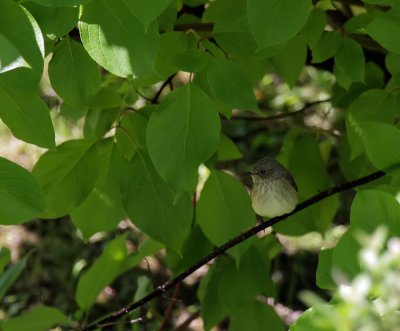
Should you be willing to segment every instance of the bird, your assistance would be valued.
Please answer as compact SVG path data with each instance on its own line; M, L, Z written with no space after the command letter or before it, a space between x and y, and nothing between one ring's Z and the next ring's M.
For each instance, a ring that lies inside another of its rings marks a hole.
M257 215L264 217L272 218L278 216L289 213L294 210L298 202L298 189L293 177L289 171L280 163L274 159L269 157L264 157L256 162L250 174L252 181L250 192L250 196L253 209Z

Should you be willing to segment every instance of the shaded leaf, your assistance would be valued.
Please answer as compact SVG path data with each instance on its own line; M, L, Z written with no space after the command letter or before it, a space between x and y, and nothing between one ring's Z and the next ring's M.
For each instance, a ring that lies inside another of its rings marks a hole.
M90 99L96 94L100 87L100 74L97 65L89 56L81 44L67 37L62 40L57 46L53 53L52 59L49 64L49 75L52 86L59 96L66 102L75 106L81 106L87 104Z
M210 99L201 89L194 84L187 84L171 93L161 102L158 108L152 112L147 129L147 144L150 156L156 169L172 189L179 194L184 191L192 193L197 182L198 166L209 158L217 150L220 125L220 121L217 113Z
M53 125L50 117L49 110L44 102L40 98L38 95L31 92L0 85L0 117L4 123L8 126L14 135L18 138L41 147L51 148L55 146L55 137Z
M267 1L259 0L249 0L247 3L248 17L251 31L257 42L260 48L271 46L287 41L303 28L307 20L311 10L311 0L271 0Z
M71 211L84 200L93 188L97 172L96 161L97 152L92 140L70 140L58 146L55 150L49 151L42 155L33 169L33 173L43 190L45 197L47 212L45 216L54 218L68 214Z
M0 158L0 224L16 224L28 221L40 215L45 209L43 192L40 188L38 183L34 177L25 169L14 163L4 158Z
M61 312L57 309L52 307L40 306L42 307L34 307L29 311L22 314L21 316L9 319L2 322L1 325L3 331L23 331L27 330L34 331L46 331L56 324L68 325L69 321L67 317Z

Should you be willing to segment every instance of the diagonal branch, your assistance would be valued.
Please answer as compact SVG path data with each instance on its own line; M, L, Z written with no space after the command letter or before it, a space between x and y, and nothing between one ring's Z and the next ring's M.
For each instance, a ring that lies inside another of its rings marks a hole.
M302 210L337 193L351 189L375 180L385 175L385 173L381 171L377 171L368 175L346 183L331 187L319 193L300 203L291 213L276 217L255 226L247 231L240 234L223 245L216 248L211 253L204 257L177 276L169 281L159 286L152 292L138 301L115 312L111 316L104 318L97 322L83 329L83 331L88 331L97 329L117 320L150 301L161 295L167 290L173 287L195 271L208 263L228 250L258 233L286 219L290 216L297 213Z
M229 119L234 120L258 121L260 121L267 122L282 119L288 117L293 117L301 114L302 113L306 112L311 108L316 105L323 103L329 102L332 100L330 99L326 99L324 100L319 100L311 102L306 103L301 109L291 112L283 112L269 116L246 115L243 115L233 116Z

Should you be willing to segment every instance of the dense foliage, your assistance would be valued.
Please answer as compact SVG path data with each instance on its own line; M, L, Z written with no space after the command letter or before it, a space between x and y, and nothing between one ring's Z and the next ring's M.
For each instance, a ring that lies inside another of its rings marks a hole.
M360 300L373 312L375 320L387 320L399 307L398 300L386 309L373 309L377 297L386 300L393 279L388 280L358 256L362 246L359 233L373 233L379 224L387 227L388 237L400 236L400 206L396 199L399 186L400 131L397 126L400 103L400 3L396 0L208 0L32 0L26 1L0 0L0 118L16 138L44 149L31 171L0 156L0 232L18 224L36 237L19 248L22 255L12 261L8 247L0 250L0 316L7 318L0 327L7 330L46 330L55 325L80 330L97 319L133 302L246 229L257 224L246 189L238 178L258 159L266 155L277 157L293 173L302 201L335 184L349 181L380 169L388 174L383 178L340 196L336 195L311 206L274 226L274 234L263 233L237 245L169 292L117 321L132 330L184 330L192 320L202 321L204 329L255 330L297 330L335 330L334 318L349 313L361 301L349 300L348 293L355 293L366 272L377 278L379 290L369 286ZM80 137L55 144L59 119L82 129ZM306 310L304 302L313 306L296 321L293 310ZM352 319L339 330L354 330ZM318 301L304 299L306 293L321 297ZM370 315L360 313L359 324ZM376 253L376 262L385 256Z

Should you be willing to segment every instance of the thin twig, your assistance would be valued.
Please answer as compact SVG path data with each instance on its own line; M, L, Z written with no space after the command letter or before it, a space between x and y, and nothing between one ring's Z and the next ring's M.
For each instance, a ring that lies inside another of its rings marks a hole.
M232 116L231 119L234 120L258 121L260 121L264 122L278 120L283 118L296 116L307 111L310 108L314 106L322 103L329 102L332 100L330 99L327 99L323 100L319 100L307 103L300 109L296 111L290 112L284 112L269 116L259 116L255 115L251 116L247 115Z
M104 318L97 322L83 329L83 331L88 331L103 327L104 323L109 323L115 321L156 298L165 293L165 291L173 287L191 274L217 257L221 255L231 248L237 245L258 233L280 222L312 205L337 193L357 187L377 179L385 175L385 173L381 171L377 171L368 175L355 180L331 187L300 203L291 213L279 216L257 225L233 238L221 246L215 248L213 252L204 257L174 278L159 286L152 292L141 299L113 313L111 316Z
M172 299L164 314L164 316L161 324L159 328L159 331L163 331L165 328L169 319L170 319L173 309L173 307L175 303L180 289L181 283L182 282L178 282L175 286L175 287L174 291L172 295Z
M157 104L158 102L158 100L161 94L165 88L165 87L170 86L171 91L173 89L172 82L173 78L177 75L176 74L175 72L174 74L168 77L161 86L154 96L150 101L153 104Z
M182 323L173 330L176 331L186 331L188 328L191 322L196 319L200 316L200 310L197 310L197 311L193 313Z

